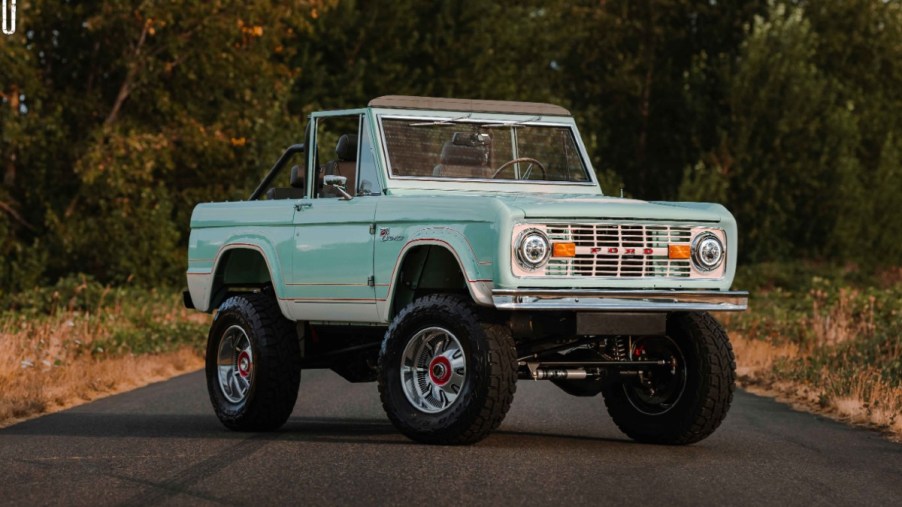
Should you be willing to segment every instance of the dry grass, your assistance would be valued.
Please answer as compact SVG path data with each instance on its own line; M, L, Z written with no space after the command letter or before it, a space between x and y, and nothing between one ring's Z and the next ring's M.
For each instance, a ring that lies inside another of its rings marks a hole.
M49 314L21 311L0 313L0 339L4 352L0 357L0 428L26 418L76 405L110 394L127 390L200 368L203 363L200 351L209 317L179 308L176 298L166 295L155 295L144 298L127 296L100 303L90 311L67 309L55 309Z
M830 294L822 289L811 290L812 308L811 317L809 321L814 337L810 345L819 347L828 346L834 346L852 340L873 336L876 332L875 315L875 306L876 298L872 295L866 297L866 302L864 307L857 303L862 297L861 291L853 288L841 287L835 301L831 301Z
M737 374L741 377L748 377L760 375L761 373L772 369L777 360L799 356L799 349L798 345L787 343L776 345L770 342L761 340L748 340L743 335L732 333L730 338L737 360Z
M845 287L810 290L807 295L808 308L793 312L780 308L798 304L799 298L763 294L748 315L727 319L727 328L734 328L731 337L736 355L740 384L753 392L773 396L806 410L822 413L847 422L878 428L891 434L894 439L902 440L902 384L896 373L902 360L902 339L898 334L900 303L895 289L883 293L874 290L866 291Z
M174 352L141 356L125 356L102 359L80 358L63 367L22 369L12 374L0 376L0 389L4 393L0 402L0 428L34 416L58 411L109 395L125 391L170 378L179 374L199 369L204 362L194 349L187 347Z
M775 366L800 357L799 347L791 344L776 345L760 340L748 339L741 335L732 335L731 340L737 360L737 371L740 385L754 393L774 397L801 409L825 414L846 422L873 427L888 431L898 440L902 438L902 388L893 386L886 382L878 370L871 368L853 374L850 379L842 379L842 383L851 383L845 395L831 395L830 383L839 380L837 375L824 370L820 372L827 385L821 387L808 382L786 379Z

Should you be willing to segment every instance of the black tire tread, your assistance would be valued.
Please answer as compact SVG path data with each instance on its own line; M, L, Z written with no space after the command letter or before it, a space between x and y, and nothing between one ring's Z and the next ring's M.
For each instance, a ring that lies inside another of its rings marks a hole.
M395 336L398 327L408 320L423 312L429 312L440 306L465 323L479 325L486 339L489 376L486 395L483 404L468 404L468 410L458 416L459 424L450 424L439 429L432 429L427 424L419 425L414 422L401 419L396 416L386 385L381 374L379 378L379 392L383 407L394 425L409 438L420 442L432 444L455 445L471 444L483 439L501 424L512 403L516 388L517 368L515 344L507 327L492 322L486 318L481 319L478 311L468 299L461 296L449 294L433 294L419 299L404 308L393 320L386 333L379 359L379 371L384 371L389 365L385 364L386 351L390 337Z
M706 360L700 361L700 380L693 393L684 393L684 400L687 395L698 402L675 424L653 430L643 424L637 424L636 412L619 390L619 386L606 390L604 398L607 409L614 422L622 432L634 440L647 443L682 445L698 442L711 435L725 418L731 404L735 387L736 364L734 354L726 332L717 320L706 312L674 314L671 318L683 320L678 324L699 330L695 344L695 353L704 355Z
M222 423L228 428L239 431L269 431L277 429L283 425L292 412L297 399L300 379L300 350L293 323L283 316L273 296L267 292L233 295L222 304L217 314L217 319L232 312L238 312L252 328L247 330L256 340L256 353L262 357L255 357L255 372L253 392L243 410L235 411L217 401L212 390L218 389L218 385L210 385L210 397L217 415ZM207 355L208 369L211 358L215 363L215 344L217 327L214 319L209 340Z
M493 370L488 397L479 414L475 419L468 430L460 435L456 443L472 443L483 439L490 433L499 427L510 408L516 389L516 348L507 328L496 324L481 324L488 339L490 364L497 366ZM505 345L509 340L510 346Z

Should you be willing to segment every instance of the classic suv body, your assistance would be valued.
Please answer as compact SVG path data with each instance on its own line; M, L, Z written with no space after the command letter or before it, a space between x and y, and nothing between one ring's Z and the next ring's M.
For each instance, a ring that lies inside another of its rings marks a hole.
M361 196L352 199L314 198L314 188L307 188L304 198L200 204L192 215L188 276L191 299L198 310L213 311L229 286L271 282L283 314L293 320L330 321L387 324L398 308L394 300L405 255L415 246L433 245L447 250L457 262L471 296L478 305L495 306L491 293L497 289L669 289L729 291L735 270L736 224L731 214L720 205L699 203L656 203L603 196L578 134L576 140L591 179L585 182L549 183L433 179L392 176L387 167L387 156L379 120L383 117L454 119L468 113L472 121L516 121L565 126L577 134L574 120L562 110L537 118L531 109L522 114L370 107L365 109L312 114L311 121L347 114L363 117L361 129L368 131L382 194ZM512 271L512 229L525 223L572 223L709 227L722 230L725 236L726 264L721 276L696 278L661 276L582 276L577 278L564 276L518 277ZM739 309L742 295L728 295L710 308ZM315 150L306 150L307 181L315 180ZM309 146L316 145L315 128L310 128L306 140ZM444 108L456 105L438 101ZM461 107L472 101L456 101ZM222 262L238 258L240 262Z
M713 432L725 416L732 397L736 366L725 330L707 312L745 310L748 294L730 289L736 269L737 225L732 215L719 204L653 202L604 196L571 114L551 104L390 96L372 100L367 108L312 113L302 144L289 147L247 201L199 204L192 213L185 305L215 314L207 344L206 375L211 401L223 425L240 431L277 429L292 414L303 368L330 368L351 382L378 381L383 407L397 428L412 439L428 443L456 444L478 442L499 425L511 403L517 379L550 380L570 395L590 397L603 393L610 416L625 433L639 441L678 444L697 442ZM292 168L286 186L275 186L280 170L299 153L301 162Z

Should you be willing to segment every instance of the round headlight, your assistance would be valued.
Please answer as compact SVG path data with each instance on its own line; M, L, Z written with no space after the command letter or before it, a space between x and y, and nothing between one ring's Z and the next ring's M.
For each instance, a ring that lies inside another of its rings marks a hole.
M521 234L517 247L517 257L523 267L529 269L536 269L542 266L548 259L550 255L550 246L547 237L540 231L536 229L530 229Z
M701 271L707 272L718 268L721 264L724 258L724 248L722 243L718 237L712 233L708 232L704 232L696 237L692 242L691 255L696 268Z

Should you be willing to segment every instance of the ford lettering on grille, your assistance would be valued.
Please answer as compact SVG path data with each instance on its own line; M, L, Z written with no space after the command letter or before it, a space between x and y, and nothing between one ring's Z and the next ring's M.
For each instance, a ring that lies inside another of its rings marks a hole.
M545 271L545 276L600 277L652 277L685 278L690 276L691 268L689 259L670 259L668 255L668 244L689 244L691 235L691 227L653 224L548 224L546 229L550 240L573 242L576 246L576 256L572 258L552 258Z

